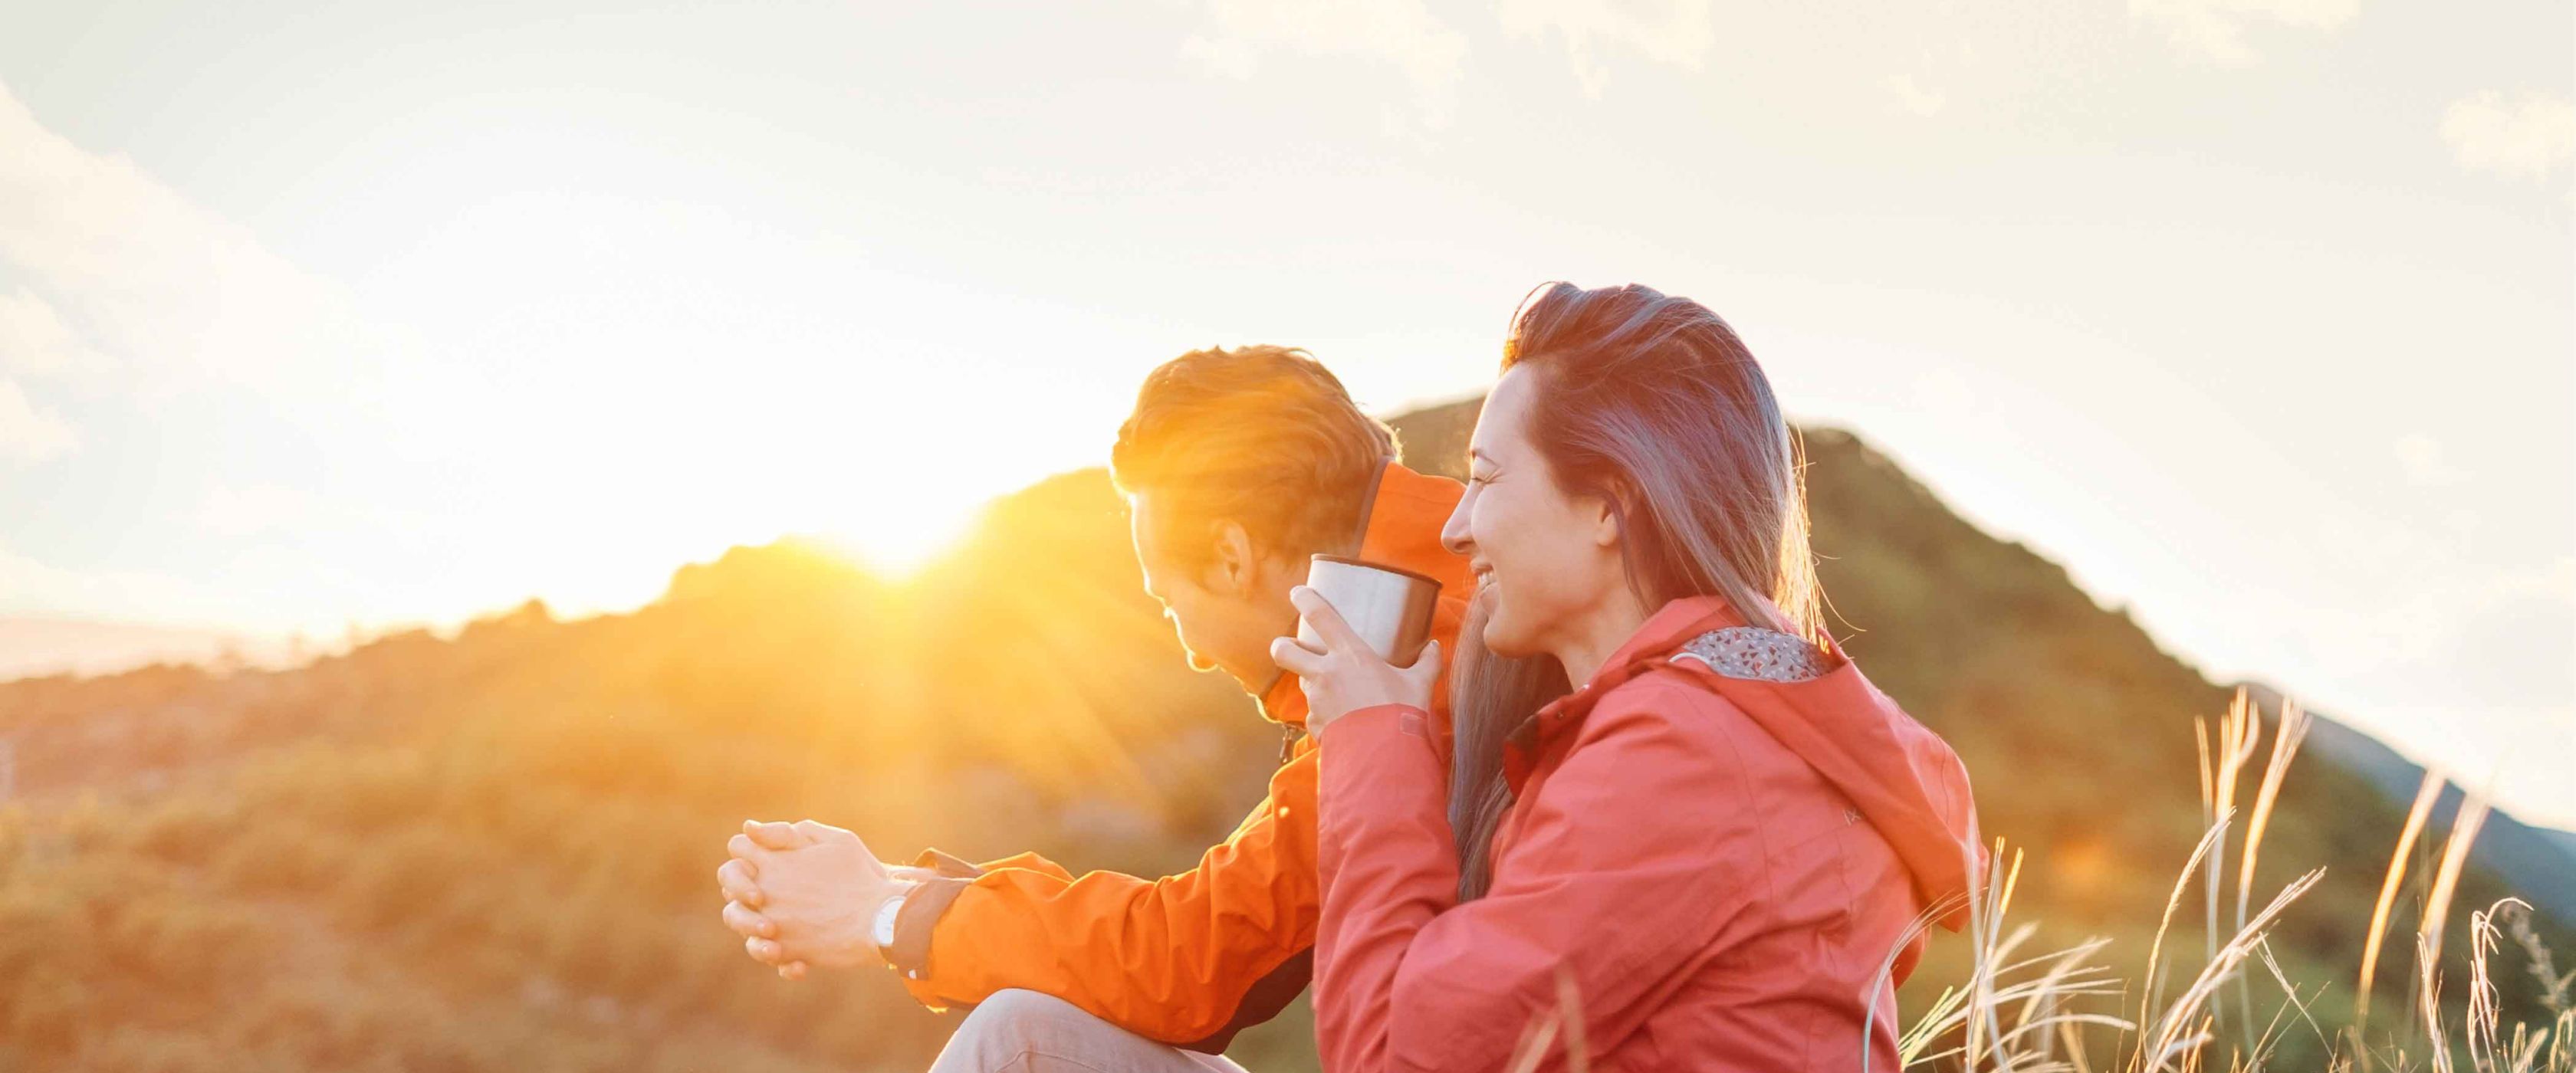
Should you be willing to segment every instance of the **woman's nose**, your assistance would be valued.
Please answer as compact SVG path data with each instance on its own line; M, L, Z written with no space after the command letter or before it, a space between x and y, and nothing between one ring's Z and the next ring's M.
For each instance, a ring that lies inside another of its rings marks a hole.
M1468 499L1462 498L1458 506L1444 523L1440 536L1442 546L1451 554L1465 556L1471 554L1473 543L1469 535L1468 517Z

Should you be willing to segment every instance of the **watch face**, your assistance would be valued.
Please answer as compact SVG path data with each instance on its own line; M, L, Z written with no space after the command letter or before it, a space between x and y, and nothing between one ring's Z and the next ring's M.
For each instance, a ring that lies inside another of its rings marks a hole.
M896 924L901 907L912 888L908 884L880 906L873 922L871 938L879 948L881 954L890 949L894 941Z

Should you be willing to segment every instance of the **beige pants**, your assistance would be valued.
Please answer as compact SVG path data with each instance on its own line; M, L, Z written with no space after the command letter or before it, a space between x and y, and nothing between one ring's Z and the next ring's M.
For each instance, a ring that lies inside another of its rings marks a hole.
M930 1073L1242 1073L1242 1067L1224 1057L1183 1050L1130 1033L1053 996L1021 989L999 990L969 1013L933 1065Z

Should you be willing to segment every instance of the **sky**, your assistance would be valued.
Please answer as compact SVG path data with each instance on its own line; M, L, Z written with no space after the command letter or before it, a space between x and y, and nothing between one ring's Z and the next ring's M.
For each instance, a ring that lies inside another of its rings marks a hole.
M1852 6L1584 0L1036 4L52 3L0 0L0 612L338 637L406 623L449 623L541 596L563 613L629 608L654 597L676 565L791 533L819 534L897 570L970 522L976 503L1046 473L1099 462L1145 370L1190 348L1268 341L1309 347L1381 413L1481 389L1512 306L1539 281L1642 282L1708 303L1746 336L1796 419L1857 430L1986 530L2030 545L2214 678L2258 677L2455 772L2529 818L2576 825L2576 10L2562 1L2141 0Z

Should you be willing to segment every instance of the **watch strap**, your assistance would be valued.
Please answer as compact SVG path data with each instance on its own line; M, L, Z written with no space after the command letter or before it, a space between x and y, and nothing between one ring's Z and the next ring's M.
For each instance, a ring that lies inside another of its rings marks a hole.
M920 980L927 976L929 956L937 924L949 907L972 883L972 879L943 877L922 881L908 892L895 914L891 943L881 945L880 952L888 966L909 979Z

